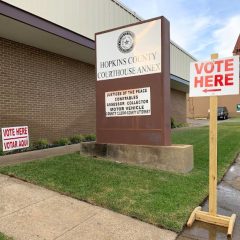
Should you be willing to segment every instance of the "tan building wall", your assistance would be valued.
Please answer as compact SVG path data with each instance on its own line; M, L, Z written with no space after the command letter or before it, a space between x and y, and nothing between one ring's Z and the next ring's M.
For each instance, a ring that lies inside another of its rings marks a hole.
M187 93L187 117L192 118L207 118L208 116L209 102L209 98L207 97L193 97L189 98Z
M219 97L218 104L218 106L226 106L228 109L230 118L231 117L235 117L240 116L240 113L237 113L236 110L236 105L239 104L240 104L240 95L236 95L232 96L225 96Z
M77 133L91 133L95 132L95 73L94 66L90 65L65 57L15 42L0 38L0 74L1 78L0 95L0 108L1 112L0 119L0 128L4 127L25 125L29 126L31 140L35 140L39 138L46 138L53 140L66 136L71 136Z
M190 118L206 118L208 117L209 103L209 97L197 97L191 98L187 97L187 116ZM240 116L240 113L237 113L236 110L236 105L239 104L240 104L240 95L235 95L233 96L222 96L218 97L218 106L226 106L228 109L229 113L229 117L235 117Z
M182 92L177 90L171 89L171 116L176 122L181 123L185 123L186 121L186 93Z

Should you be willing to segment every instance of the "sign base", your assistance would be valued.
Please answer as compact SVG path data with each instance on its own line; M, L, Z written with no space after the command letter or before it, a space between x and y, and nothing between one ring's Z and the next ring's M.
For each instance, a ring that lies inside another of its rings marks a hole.
M193 167L193 145L182 145L160 146L139 145L125 144L104 144L92 142L82 142L80 146L80 153L86 155L98 157L103 157L108 160L117 162L147 167L147 168L156 169L172 172L179 173L187 173L191 171Z
M230 237L232 236L234 226L236 218L236 214L232 214L232 216L230 217L225 216L221 215L212 215L208 212L201 211L202 207L198 206L200 207L196 207L190 216L189 221L188 219L187 226L190 227L191 227L195 220L196 220L212 224L220 226L227 227L228 229L227 236Z

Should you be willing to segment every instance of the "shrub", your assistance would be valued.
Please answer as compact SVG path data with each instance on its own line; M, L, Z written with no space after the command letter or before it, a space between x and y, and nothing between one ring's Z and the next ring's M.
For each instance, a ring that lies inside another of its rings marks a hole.
M176 128L177 127L176 124L175 120L172 118L171 119L171 128Z
M4 153L1 147L0 148L0 156L3 156L4 154Z
M96 135L94 134L86 134L88 135L84 135L84 141L95 141L96 139Z
M171 119L171 128L175 128L188 127L188 124L186 123L177 123L172 117Z
M69 139L67 138L62 138L58 140L54 143L57 145L62 146L69 145L70 143Z
M40 139L33 143L33 148L36 149L43 149L48 148L49 144L48 140L43 138L41 139Z
M177 126L178 128L187 127L189 126L188 123L185 123L181 122L177 124Z
M79 143L83 141L84 140L84 136L80 134L79 135L75 135L70 138L70 142L73 144Z

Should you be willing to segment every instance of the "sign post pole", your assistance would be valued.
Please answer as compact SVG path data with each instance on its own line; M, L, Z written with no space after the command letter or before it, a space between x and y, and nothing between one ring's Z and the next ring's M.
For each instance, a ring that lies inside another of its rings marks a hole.
M210 110L209 141L209 213L214 216L216 216L217 212L217 113L218 97L216 96L210 96ZM216 59L218 58L218 54L212 54L210 59Z
M204 212L200 206L195 208L190 217L187 223L187 227L191 227L194 221L197 220L225 227L229 228L228 229L227 235L232 237L232 234L236 218L236 214L234 214L230 217L225 216L217 214L217 110L218 100L217 96L222 94L217 93L214 95L206 95L210 97L210 105L209 140L209 212ZM212 89L204 89L200 94L197 92L192 93L192 96L205 96L201 94L209 94L209 92L220 92L223 90L218 88ZM203 88L203 78L194 77L196 76L192 71L191 74L194 78L194 83L192 88L196 88L199 84ZM217 86L217 84L219 79L224 79L219 75L215 75L215 82ZM218 58L218 54L211 54L211 60L213 61ZM195 65L196 73L200 73L199 66ZM234 70L231 64L231 68L225 67L225 69L229 70ZM206 73L211 72L207 67L205 70ZM238 92L239 81L235 88ZM208 63L209 66L213 66L213 63ZM220 87L216 86L214 87Z

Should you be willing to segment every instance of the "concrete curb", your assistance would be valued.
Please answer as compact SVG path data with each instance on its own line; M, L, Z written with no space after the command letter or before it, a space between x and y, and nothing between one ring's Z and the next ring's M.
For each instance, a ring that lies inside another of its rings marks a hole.
M8 155L2 156L0 158L0 166L4 166L16 164L18 163L31 161L41 159L48 157L60 156L63 155L72 153L77 152L80 150L80 144L71 144L73 145L69 145L51 148L39 150L32 151L15 154Z

